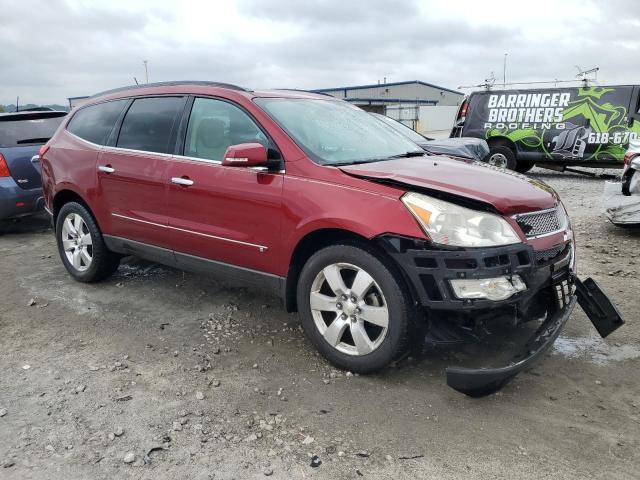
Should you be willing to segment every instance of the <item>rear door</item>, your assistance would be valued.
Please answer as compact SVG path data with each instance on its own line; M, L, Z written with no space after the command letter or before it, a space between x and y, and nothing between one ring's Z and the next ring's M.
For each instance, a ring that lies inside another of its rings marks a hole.
M13 180L23 189L41 188L40 169L38 159L31 160L38 152L40 147L50 139L66 115L66 112L31 112L29 113L19 113L11 115L0 115L0 153L6 161Z
M282 214L281 201L283 172L263 172L241 167L222 167L221 161L228 146L243 143L258 142L266 146L271 145L266 135L254 120L240 107L223 99L195 98L186 124L183 151L172 160L167 174L169 226L172 232L176 253L181 253L266 272L274 271L278 251ZM189 262L189 256L176 255L178 262Z
M638 105L634 101L634 86L598 86L592 87L575 89L576 93L572 99L571 108L565 110L565 121L578 117L585 127L585 133L581 139L587 144L578 157L585 162L600 163L623 163L623 158L633 129L634 117Z
M166 201L166 176L169 163L174 148L178 121L183 111L186 98L182 96L137 97L130 105L115 132L112 139L100 154L97 163L97 198L106 214L107 220L104 230L109 235L167 248L171 246L167 228Z

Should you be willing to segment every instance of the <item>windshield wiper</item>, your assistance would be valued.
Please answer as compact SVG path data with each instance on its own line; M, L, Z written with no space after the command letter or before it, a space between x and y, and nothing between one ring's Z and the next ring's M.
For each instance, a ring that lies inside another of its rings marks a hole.
M421 156L425 155L426 152L423 150L418 150L414 151L409 151L401 154L393 155L386 158L388 159L403 158L407 158Z
M367 163L371 163L389 160L403 158L422 156L427 154L427 152L423 150L417 151L411 151L400 154L379 158L373 158L361 160L340 162L336 163L331 163L328 165L335 166L347 166Z

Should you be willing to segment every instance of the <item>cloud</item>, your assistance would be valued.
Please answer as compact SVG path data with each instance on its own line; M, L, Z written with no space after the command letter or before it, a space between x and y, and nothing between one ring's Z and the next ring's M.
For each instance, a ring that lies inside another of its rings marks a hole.
M507 81L547 80L575 77L576 69L600 66L599 79L608 83L639 83L640 67L633 60L639 53L640 2L623 0L601 3L567 0L561 3L539 0L534 7L503 0L496 0L490 5L471 0L451 2L430 2L375 0L346 2L337 0L293 2L286 0L239 0L235 2L113 0L106 2L33 0L29 2L0 0L4 26L0 31L0 103L12 103L19 94L23 103L64 103L69 96L86 95L144 79L143 60L149 60L150 80L208 79L255 87L316 88L374 82L385 77L390 81L419 79L452 88L481 83L492 71L501 79L504 52L508 52Z

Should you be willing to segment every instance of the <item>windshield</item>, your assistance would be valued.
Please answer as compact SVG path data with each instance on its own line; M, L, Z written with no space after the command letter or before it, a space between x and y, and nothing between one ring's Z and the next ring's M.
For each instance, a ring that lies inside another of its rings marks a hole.
M315 162L324 165L342 165L384 160L390 158L425 154L418 146L404 136L386 126L361 109L342 101L317 99L261 98L255 100L294 140Z
M415 142L423 142L427 139L409 127L404 124L384 115L373 113L371 115L380 120L393 129L399 133L404 135L408 138Z

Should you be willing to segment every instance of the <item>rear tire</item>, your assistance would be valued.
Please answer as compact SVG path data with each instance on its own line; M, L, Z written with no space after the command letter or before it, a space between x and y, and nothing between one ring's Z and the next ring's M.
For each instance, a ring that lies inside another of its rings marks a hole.
M56 228L56 238L60 257L67 271L77 280L81 282L97 282L106 278L116 271L119 264L120 256L112 252L106 247L101 233L93 217L86 207L76 202L69 202L62 207L57 215Z
M363 245L339 244L324 248L313 255L304 266L300 275L297 288L297 302L304 331L312 343L327 360L339 368L363 374L381 369L402 356L408 349L411 328L413 323L413 305L401 276L385 259Z
M494 145L490 147L490 152L485 158L485 162L491 165L512 170L515 170L517 163L515 153L509 147L502 145Z

